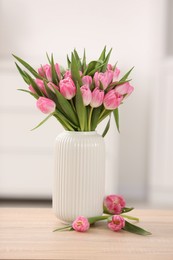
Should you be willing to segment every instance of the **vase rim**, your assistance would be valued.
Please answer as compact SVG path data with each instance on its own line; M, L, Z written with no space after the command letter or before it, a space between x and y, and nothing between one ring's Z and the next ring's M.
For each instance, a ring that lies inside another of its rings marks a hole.
M65 133L68 133L78 135L80 134L85 135L90 135L97 134L97 131L72 131L64 130Z

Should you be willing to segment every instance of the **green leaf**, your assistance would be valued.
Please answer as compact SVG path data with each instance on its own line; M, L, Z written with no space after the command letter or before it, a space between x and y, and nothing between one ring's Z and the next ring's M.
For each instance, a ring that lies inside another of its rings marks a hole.
M55 114L54 112L54 117L59 121L64 128L64 129L69 131L73 131L77 128L76 127L72 122L68 120L66 116L64 116L61 112L56 109Z
M112 50L112 48L111 48L104 61L104 66L103 66L101 71L104 72L106 71L108 62L109 62L109 60Z
M77 117L73 110L71 105L68 101L59 91L54 88L56 96L57 96L58 102L61 107L61 108L66 116L71 122L75 124L76 128L78 126L78 122Z
M58 228L54 230L53 231L53 232L66 230L67 229L71 228L71 225L66 225L66 226L59 228Z
M124 218L130 219L128 220L133 220L139 222L139 218L138 218L131 216L122 214L120 215Z
M124 213L132 211L134 208L133 207L129 208L127 207L125 207L122 209L122 213Z
M137 226L132 224L127 221L125 221L125 228L124 226L123 230L127 230L126 231L140 235L146 236L147 235L151 235L151 233Z
M105 46L98 60L100 60L104 61L105 60L106 50L106 46Z
M105 63L102 64L98 66L97 64L96 66L93 70L88 73L89 76L93 76L96 71L100 72L99 71L101 70Z
M32 129L30 130L32 131L38 128L39 127L49 119L53 114L54 113L50 113L48 116L35 127Z
M124 81L112 82L110 85L110 87L109 89L109 87L105 90L109 90L107 92L111 89L110 88L116 87L117 86L124 84L131 81L131 79Z
M95 108L93 110L91 122L91 129L93 132L96 128L98 124L98 120L102 109L102 106L99 106L101 107Z
M86 116L87 115L86 112L86 108L83 103L82 95L80 89L78 82L77 84L77 91L75 99L75 104L78 118L80 126L80 130L83 131L85 130L85 126Z
M25 82L26 82L29 86L30 82L26 76L24 72L15 61L15 64L20 74Z
M104 131L102 135L102 137L106 137L105 136L107 133L110 127L111 113L109 116L109 119L106 126Z
M98 221L100 221L108 219L110 216L96 216L88 218L88 220L90 224L90 225Z
M72 52L71 64L71 68L72 78L77 86L77 82L80 86L82 86L82 82L79 72L78 64L77 63L74 55Z
M54 61L53 54L51 56L51 66L52 78L52 82L57 85L58 85L59 80L58 77L58 76L55 69Z
M78 65L79 70L82 70L82 65L81 60L75 48L74 50L74 54L76 61Z
M37 94L33 93L30 91L23 89L17 89L20 91L28 93L34 97L34 98L38 99L39 97Z
M51 65L51 61L49 56L47 52L46 51L46 55L49 62Z
M55 94L48 86L46 81L44 80L43 80L46 91L48 98L52 99L55 103L56 102L56 98L57 99Z
M84 75L86 75L87 74L88 76L90 72L93 71L98 63L98 61L91 61L88 65L85 71L84 70ZM100 62L99 63L100 65Z
M122 82L126 81L129 75L133 69L135 67L133 67L120 79L119 83Z
M36 93L40 96L44 96L44 95L40 89L35 82L28 73L24 71L24 72L27 77L29 81Z
M112 111L113 110L106 110L104 107L102 111L103 112L101 112L99 117L98 122L99 123L105 119Z
M42 79L42 78L29 64L17 56L13 54L12 54L14 58L18 60L24 67L28 69L28 71L31 71L29 72L37 78Z
M119 112L117 107L113 112L116 125L118 132L120 132L119 125Z
M85 71L87 66L86 63L86 57L85 48L84 50L82 64L82 71L84 72Z
M68 55L67 54L67 59L68 69L72 68L71 67L71 62Z

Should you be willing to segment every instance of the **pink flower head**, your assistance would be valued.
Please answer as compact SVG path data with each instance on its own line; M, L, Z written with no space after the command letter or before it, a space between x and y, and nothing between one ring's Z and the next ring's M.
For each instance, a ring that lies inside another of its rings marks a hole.
M110 64L107 65L107 70L109 71L113 71L113 81L112 79L113 82L118 81L119 73L120 75L120 71L116 66L114 70L113 68L114 67Z
M46 91L43 80L37 79L36 77L35 81L38 86L43 93L44 94L46 95L47 94Z
M52 81L52 79L51 66L47 64L45 65L44 65L38 69L38 71L39 75L43 77L49 79L47 80Z
M32 93L36 94L36 93L33 87L31 86L33 85L29 85L29 89Z
M82 95L84 105L86 106L90 104L92 98L92 94L90 89L88 85L84 85L80 87L80 88Z
M123 96L115 92L114 88L113 90L111 90L105 95L103 103L105 108L108 110L113 110L117 108L120 104L123 98Z
M46 114L49 114L54 112L56 107L55 102L50 99L43 97L39 97L39 98L36 103L37 108L42 112Z
M72 78L72 75L70 70L67 70L64 75L64 78L68 78L68 77Z
M59 87L52 82L50 82L47 84L50 89L54 92L55 92L54 89L54 88L58 90L59 92Z
M130 85L129 82L127 82L121 85L119 85L115 88L115 92L120 94L121 95L130 95L133 91L134 90L133 86Z
M61 76L60 67L58 63L56 63L55 66L55 70L58 76L59 81L61 78Z
M91 86L92 82L92 77L87 75L83 77L82 80L83 84L88 86L89 88Z
M107 70L113 70L113 66L111 64L107 64Z
M119 73L120 75L120 70L116 67L113 74L113 82L118 81Z
M90 226L88 219L82 216L79 216L79 218L78 216L72 224L72 228L77 231L80 232L84 232L88 230Z
M123 208L125 207L126 203L123 197L119 195L109 195L105 197L104 200L103 204L105 211L111 214L117 214L117 215L121 214Z
M94 78L95 86L98 87L100 86L100 82L102 83L104 90L105 90L112 81L113 80L113 76L114 72L110 70L108 70L103 73L96 72L94 75Z
M70 77L68 77L64 79L59 82L60 92L65 98L69 100L73 98L76 94L76 87L73 81Z
M125 221L123 217L119 215L114 215L111 220L108 220L108 227L113 231L118 231L122 229L122 227L123 229L125 225Z
M99 89L100 88L95 88L92 93L92 98L90 104L91 107L95 108L100 106L101 105L102 105L104 97L104 91Z

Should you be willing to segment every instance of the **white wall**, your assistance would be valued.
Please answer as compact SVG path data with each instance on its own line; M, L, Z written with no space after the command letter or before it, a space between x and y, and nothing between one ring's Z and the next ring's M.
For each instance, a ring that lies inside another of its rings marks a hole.
M135 91L120 109L120 120L121 132L120 136L116 133L114 125L106 138L107 146L107 153L112 157L107 162L107 177L106 188L107 192L120 192L130 199L143 199L147 198L149 167L149 160L148 156L150 147L149 141L150 129L150 111L152 107L152 90L158 65L164 53L164 25L166 0L129 0L87 1L76 0L72 1L40 0L0 0L0 28L1 46L0 51L1 65L1 80L3 87L2 94L4 98L0 105L1 131L0 148L1 157L0 166L0 196L50 196L51 192L52 152L52 144L56 135L62 130L53 119L35 132L28 131L44 117L34 108L34 100L23 93L18 93L16 89L26 86L15 71L11 54L14 53L36 66L45 63L45 52L54 53L57 61L64 65L66 61L65 57L75 46L81 53L86 48L89 59L97 58L105 43L108 47L113 47L111 62L119 61L119 66L125 73L130 67L135 66L132 76Z

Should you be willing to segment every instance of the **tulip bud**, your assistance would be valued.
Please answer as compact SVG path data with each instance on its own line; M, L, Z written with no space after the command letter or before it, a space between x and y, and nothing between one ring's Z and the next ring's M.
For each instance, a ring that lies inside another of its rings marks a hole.
M113 90L111 90L105 95L103 103L105 108L108 110L113 110L115 109L120 105L123 98L123 96L115 92L114 88Z
M43 93L45 95L47 95L46 91L43 80L37 79L35 79L35 81L37 85Z
M59 64L56 63L55 66L55 70L57 74L59 80L61 80L61 75L60 68Z
M115 92L121 95L128 95L128 96L132 93L134 89L133 86L130 85L129 82L127 82L121 85L119 85L115 88Z
M111 220L108 220L108 226L112 231L116 231L116 232L122 229L122 227L123 229L125 225L125 221L123 217L119 215L114 215Z
M92 97L91 91L89 87L87 85L83 85L83 87L82 85L80 89L81 91L83 100L84 106L86 106L90 104Z
M88 86L89 88L91 86L92 82L92 77L87 75L86 77L85 75L82 79L83 84Z
M64 75L64 79L69 77L72 78L72 75L70 70L67 70Z
M64 79L59 82L60 92L65 98L69 100L73 98L76 94L76 87L73 81L70 77L68 77Z
M77 231L80 232L84 232L88 230L90 226L88 219L82 216L77 217L76 219L72 224L72 228Z
M102 83L104 90L105 90L112 81L113 80L113 76L114 72L110 70L108 70L103 73L96 72L94 76L94 78L95 86L98 87L100 86L100 82Z
M117 215L122 213L122 209L125 207L126 203L123 197L119 195L109 195L105 197L103 202L104 212L107 213L113 214L117 214Z
M39 97L39 98L36 103L37 108L42 112L46 114L49 114L54 112L56 107L56 104L50 99L43 97Z
M102 105L104 97L104 91L100 90L99 88L95 88L92 93L92 97L91 101L90 106L94 108L99 107L101 105Z
M54 88L58 90L59 92L59 87L52 82L50 82L46 85L53 91L51 92L55 92Z
M38 71L39 75L43 77L49 79L47 80L52 81L52 77L51 66L47 64L45 65L44 65L38 69Z

